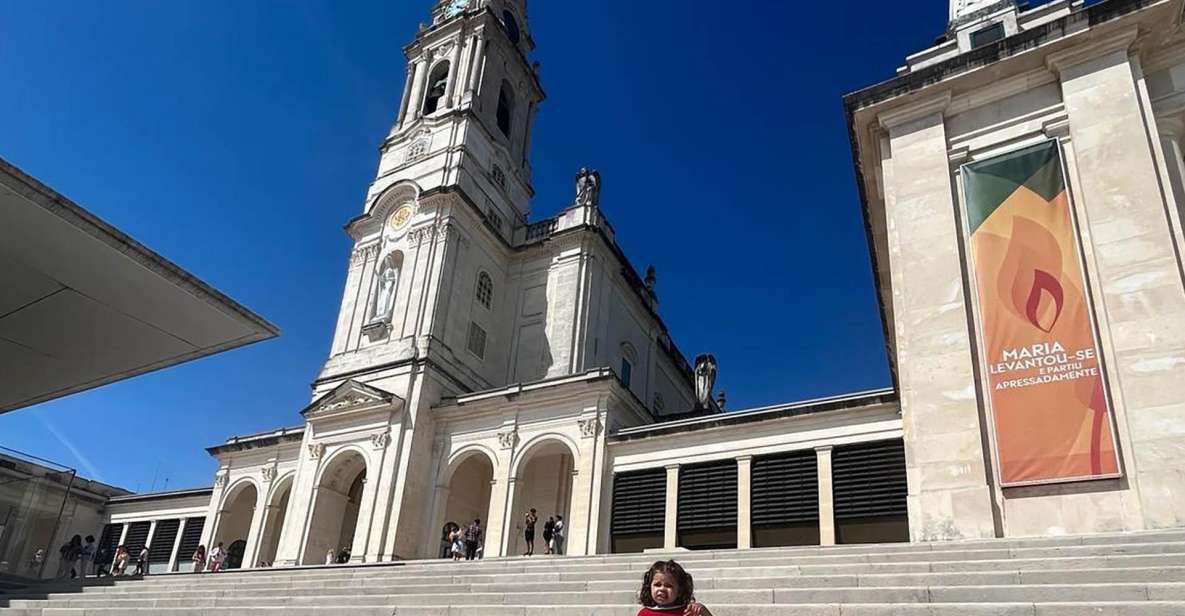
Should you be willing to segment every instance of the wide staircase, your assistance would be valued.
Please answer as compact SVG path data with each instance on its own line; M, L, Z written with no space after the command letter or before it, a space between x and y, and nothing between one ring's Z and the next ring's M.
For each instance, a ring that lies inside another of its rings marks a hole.
M0 597L0 614L12 616L111 616L132 614L172 616L256 615L287 616L462 616L635 616L635 596L644 572L655 559L675 557L694 575L698 597L718 616L989 616L1185 616L1185 531L1039 539L984 541L940 544L900 544L604 556L511 558L457 563L442 561L156 576L145 579L89 580L83 586L60 583Z

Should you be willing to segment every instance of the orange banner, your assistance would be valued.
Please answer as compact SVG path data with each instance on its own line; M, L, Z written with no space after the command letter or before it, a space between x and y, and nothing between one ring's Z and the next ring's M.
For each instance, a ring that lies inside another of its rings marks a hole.
M1003 486L1113 477L1119 472L1111 418L1077 244L1077 235L1068 200L1058 145L1050 141L963 167L971 253L981 315L979 326L985 356L1001 482Z

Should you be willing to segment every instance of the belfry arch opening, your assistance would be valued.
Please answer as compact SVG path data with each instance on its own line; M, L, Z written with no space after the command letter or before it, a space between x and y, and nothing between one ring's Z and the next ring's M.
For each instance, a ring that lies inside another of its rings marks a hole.
M569 446L558 440L548 439L533 444L524 453L518 465L511 518L511 534L507 542L507 554L522 554L526 549L524 519L527 512L533 508L537 510L538 522L535 532L536 553L542 553L546 547L543 538L544 524L552 517L562 517L565 527L564 536L569 536L570 517L569 512L573 482L574 456ZM566 545L560 544L561 553L567 553Z
M440 109L447 107L447 102L444 100L447 89L448 80L450 69L450 65L448 61L442 61L435 66L428 81L428 89L424 103L423 112L424 115L429 115L434 113Z
M242 568L242 562L258 499L258 491L255 485L249 482L244 482L231 490L225 501L219 517L217 531L211 547L222 544L228 555L225 565L226 569Z
M271 567L275 560L284 527L289 502L292 490L293 480L290 476L280 482L273 492L265 510L262 532L262 537L256 564L259 567Z
M451 525L464 528L477 519L482 520L483 530L488 524L494 466L489 457L485 453L475 452L456 463L448 482L448 493L443 517L438 525L444 542L445 529Z
M309 528L302 564L325 564L327 560L335 561L344 550L353 549L367 474L366 461L360 453L348 450L330 461L315 489L313 512ZM328 558L331 551L334 558Z

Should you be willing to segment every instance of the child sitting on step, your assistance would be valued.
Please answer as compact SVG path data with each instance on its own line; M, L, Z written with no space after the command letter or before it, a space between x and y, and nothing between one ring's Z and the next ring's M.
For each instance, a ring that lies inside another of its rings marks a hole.
M639 601L642 607L637 616L712 616L710 611L703 605L697 602L694 597L694 585L692 576L673 560L655 562L644 576L639 596Z

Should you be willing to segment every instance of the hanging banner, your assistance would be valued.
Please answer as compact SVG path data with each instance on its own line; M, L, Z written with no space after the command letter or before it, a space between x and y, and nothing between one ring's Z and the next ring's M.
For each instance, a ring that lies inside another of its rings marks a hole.
M979 326L986 360L1001 482L1003 486L1114 477L1119 473L1110 409L1104 389L1102 373L1058 145L1051 141L963 166L969 239L981 315Z

